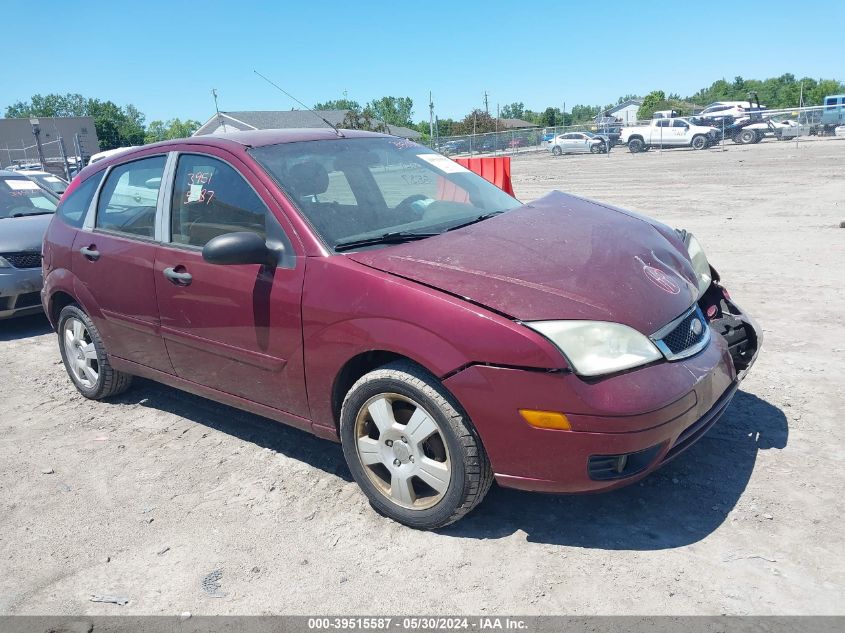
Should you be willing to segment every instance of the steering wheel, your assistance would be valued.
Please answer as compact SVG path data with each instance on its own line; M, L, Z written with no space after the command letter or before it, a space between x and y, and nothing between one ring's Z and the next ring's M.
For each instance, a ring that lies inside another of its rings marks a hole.
M425 200L429 199L427 195L421 194L415 194L405 198L395 207L395 211L406 209L410 210L419 215L422 215L422 212L415 209L412 206L413 203L421 200Z

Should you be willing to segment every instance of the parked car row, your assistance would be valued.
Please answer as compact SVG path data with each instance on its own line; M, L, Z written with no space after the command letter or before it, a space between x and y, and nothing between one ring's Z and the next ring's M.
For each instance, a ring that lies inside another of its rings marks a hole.
M41 253L43 237L57 207L59 199L51 190L43 188L19 172L0 170L0 319L39 313L42 309L40 293L42 286L42 264Z

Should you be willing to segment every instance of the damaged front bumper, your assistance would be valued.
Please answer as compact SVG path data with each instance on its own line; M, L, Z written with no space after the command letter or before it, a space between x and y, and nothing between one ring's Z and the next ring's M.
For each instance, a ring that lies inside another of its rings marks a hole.
M737 382L742 381L757 358L762 343L763 335L762 328L734 302L727 290L718 283L718 274L716 273L712 284L698 302L700 308L707 318L714 332L725 340L736 371Z

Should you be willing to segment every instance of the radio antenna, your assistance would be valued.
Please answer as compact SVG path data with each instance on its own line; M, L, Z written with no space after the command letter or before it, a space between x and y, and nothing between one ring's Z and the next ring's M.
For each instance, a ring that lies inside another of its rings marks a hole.
M329 126L336 134L339 138L345 138L342 132L334 125L314 110L283 89L275 83L260 73L256 70L253 72L278 90L313 114Z
M221 116L218 106L217 94L217 90L214 88L211 90L215 104L215 108L218 122L222 127L225 134L227 131L225 122Z

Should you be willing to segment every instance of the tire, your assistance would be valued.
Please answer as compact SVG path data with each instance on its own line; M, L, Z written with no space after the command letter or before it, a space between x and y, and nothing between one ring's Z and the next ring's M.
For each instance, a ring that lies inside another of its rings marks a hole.
M592 144L590 147L590 153L594 154L603 153L602 145L600 144Z
M641 152L645 150L645 144L643 140L639 137L635 137L628 141L628 148L631 153L637 153Z
M81 394L89 399L98 400L110 397L125 392L132 383L132 375L117 371L111 367L100 333L87 314L78 305L70 304L62 309L59 315L57 332L60 351L65 368L74 385Z
M562 150L559 145L558 147L557 145L552 148L552 154L555 156L559 156L562 154Z
M354 478L376 511L411 528L430 530L451 524L464 516L480 503L490 488L493 478L491 466L478 436L464 411L431 373L408 361L397 361L370 372L357 381L347 393L341 409L340 434L345 459Z
M751 144L757 142L756 139L757 135L755 131L746 129L739 132L737 136L740 144Z
M693 137L691 143L691 147L695 150L702 150L708 148L708 141L706 137L702 135L697 135Z

